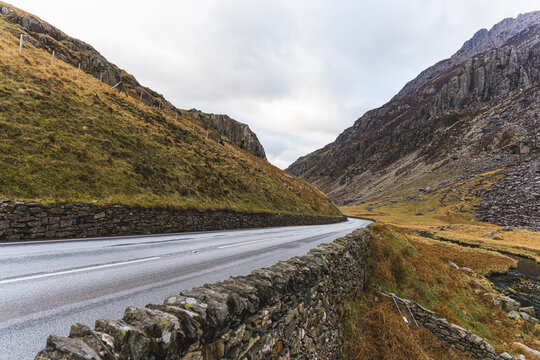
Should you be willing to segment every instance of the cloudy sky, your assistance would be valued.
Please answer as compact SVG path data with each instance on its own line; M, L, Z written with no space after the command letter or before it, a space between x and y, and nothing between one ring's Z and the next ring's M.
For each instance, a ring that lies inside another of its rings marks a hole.
M504 18L540 9L540 1L536 0L389 0L367 1L355 0L208 0L152 1L94 0L85 2L69 0L10 0L11 4L39 16L70 35L89 43L111 61L134 75L143 84L163 94L178 107L188 109L195 107L207 112L223 113L248 124L256 132L273 164L283 168L298 158L328 143L366 111L385 103L422 70L453 53L480 28L488 28Z

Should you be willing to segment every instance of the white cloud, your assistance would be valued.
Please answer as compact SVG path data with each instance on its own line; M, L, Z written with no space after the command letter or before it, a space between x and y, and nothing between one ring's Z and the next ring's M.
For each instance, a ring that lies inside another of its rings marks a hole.
M480 28L489 27L506 17L514 17L522 12L538 10L538 0L457 0L450 2L426 0L382 0L377 2L345 0L274 0L126 1L12 0L12 4L40 17L72 36L88 42L111 61L135 75L140 82L163 94L177 106L185 108L195 107L208 112L225 113L248 124L255 130L266 149L271 162L280 167L285 167L297 158L328 143L366 111L387 101L407 82L425 68L453 53Z

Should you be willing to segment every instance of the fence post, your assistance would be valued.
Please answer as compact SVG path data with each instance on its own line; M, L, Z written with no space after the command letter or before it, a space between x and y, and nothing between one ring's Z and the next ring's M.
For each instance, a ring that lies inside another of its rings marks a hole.
M122 81L119 82L115 85L110 88L110 90L114 89L115 88L119 85L120 85Z
M81 64L79 62L78 66L76 79L77 78L78 79L80 71Z
M103 75L103 70L100 75L100 84L101 86Z
M141 89L140 94L140 101L142 101L143 93Z
M51 61L51 65L55 64L54 63L55 55L55 50L53 50L52 53Z
M21 34L20 37L19 52L20 55L22 53L23 39L23 34Z
M176 113L176 117L175 120L178 120L178 113Z

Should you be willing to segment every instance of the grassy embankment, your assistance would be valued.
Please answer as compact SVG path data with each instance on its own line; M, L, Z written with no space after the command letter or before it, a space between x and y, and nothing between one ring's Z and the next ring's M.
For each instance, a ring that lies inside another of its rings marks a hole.
M337 216L341 213L320 191L303 181L228 143L221 145L206 137L206 130L184 110L176 121L174 112L156 109L139 102L137 94L120 93L83 72L76 78L77 69L57 59L54 65L50 65L51 54L25 43L22 54L18 55L18 28L0 18L0 198L48 203L53 202L93 202L97 204L118 204L142 206L165 206L183 209L214 210L221 209L245 212L275 212Z
M477 280L490 292L495 292L490 283L480 276L494 272L504 271L515 264L514 260L491 250L505 251L539 258L540 234L524 230L508 229L475 221L471 208L478 200L474 195L479 187L490 185L498 173L488 173L452 187L428 193L422 192L414 196L374 201L357 206L343 207L342 211L348 215L361 216L377 219L380 223L374 225L368 267L368 290L363 298L351 301L349 320L347 324L344 359L468 359L463 353L449 350L439 343L435 337L425 329L404 325L392 301L378 295L376 289L381 288L417 302L434 311L436 315L470 330L493 344L498 352L521 353L512 343L517 340L536 349L540 348L540 325L535 326L521 320L510 320L503 311L494 307L485 298L474 293L477 289L486 292L476 281ZM449 267L449 261L474 270L479 277ZM438 237L476 246L472 248L435 239ZM515 334L520 334L523 338L517 339ZM489 231L495 234L484 237Z

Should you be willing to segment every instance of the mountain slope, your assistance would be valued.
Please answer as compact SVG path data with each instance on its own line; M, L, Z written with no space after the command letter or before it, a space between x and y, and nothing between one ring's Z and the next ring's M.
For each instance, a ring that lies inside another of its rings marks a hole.
M127 95L148 105L155 106L166 110L179 112L180 110L176 108L160 94L140 84L131 74L111 63L91 46L77 39L72 38L53 26L36 17L10 5L0 1L0 14L8 22L16 26L4 29L17 37L24 33L24 41L35 47L46 50L50 55L54 50L56 58L76 67L80 66L81 70L111 86L116 86ZM216 131L237 146L249 152L266 160L263 148L256 136L246 125L224 116L223 121L226 126L217 127L211 122L206 122L199 125ZM201 113L194 109L186 114Z
M21 54L18 53L20 25L0 16L0 198L42 202L94 202L98 204L120 204L140 206L166 206L201 210L224 209L248 212L277 212L339 216L340 212L320 191L301 180L289 175L257 157L201 128L201 123L193 117L194 111L172 111L166 107L154 107L107 85L82 70L77 78L77 68L61 60L56 61L51 66L51 54L42 48L25 43Z
M483 36L476 35L453 57L429 69L408 85L388 103L379 108L369 111L341 134L334 142L296 161L286 170L317 185L339 204L357 203L369 199L407 194L425 186L440 187L489 171L524 162L533 167L537 165L540 142L539 106L540 102L540 11L501 22ZM538 218L538 196L529 197L530 208L535 212L530 218ZM537 189L532 194L540 192L537 182L524 187ZM513 191L521 191L515 185Z

